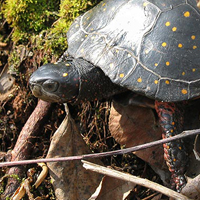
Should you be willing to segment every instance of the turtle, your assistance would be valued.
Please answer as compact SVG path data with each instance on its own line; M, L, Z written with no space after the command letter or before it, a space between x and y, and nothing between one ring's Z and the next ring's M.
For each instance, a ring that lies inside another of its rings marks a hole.
M32 92L35 96L46 101L75 104L84 101L92 101L98 99L112 98L116 95L122 95L128 91L153 100L160 122L162 129L162 137L167 138L178 134L183 131L183 118L184 108L187 101L198 98L200 95L200 25L200 13L195 0L104 0L90 10L76 18L70 27L67 34L67 39L68 45L67 49L57 62L45 64L37 69L31 76L29 81ZM164 144L164 157L171 173L172 181L172 188L180 192L186 183L185 174L187 168L188 158L188 153L183 140L179 140Z

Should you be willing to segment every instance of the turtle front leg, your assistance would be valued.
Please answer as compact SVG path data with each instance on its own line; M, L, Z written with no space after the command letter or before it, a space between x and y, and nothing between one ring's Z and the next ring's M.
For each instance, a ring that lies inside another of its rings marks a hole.
M186 183L186 181L184 175L186 168L188 157L182 140L177 140L175 141L163 144L164 150L164 157L167 165L172 175L172 188L177 190L179 193ZM163 132L162 136L163 138L167 138L178 134L182 132L183 130L183 104L179 103L171 103L155 101L155 107L159 117L160 122Z

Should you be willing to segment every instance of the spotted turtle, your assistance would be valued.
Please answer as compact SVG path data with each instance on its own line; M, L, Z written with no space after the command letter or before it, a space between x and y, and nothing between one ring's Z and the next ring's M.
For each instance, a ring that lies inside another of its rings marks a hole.
M110 97L128 90L155 100L155 107L158 114L163 132L163 138L170 137L183 131L183 121L184 103L186 100L193 99L200 96L200 12L197 7L195 0L106 0L76 19L71 26L67 34L68 48L61 58L55 64L51 63L44 65L34 72L30 79L30 84L33 94L37 97L47 101L76 103L86 100L92 100ZM164 156L167 164L172 174L172 185L177 191L181 191L186 182L184 175L187 163L187 154L182 140L175 141L164 144Z

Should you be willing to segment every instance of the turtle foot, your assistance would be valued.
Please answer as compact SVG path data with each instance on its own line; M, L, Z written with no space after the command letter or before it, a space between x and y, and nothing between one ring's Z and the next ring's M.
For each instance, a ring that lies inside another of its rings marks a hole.
M188 161L188 155L185 148L183 140L175 140L177 141L170 142L163 144L164 150L164 156L165 160L170 172L172 173L172 188L180 192L183 187L185 186L186 182L184 175ZM159 117L161 126L163 131L162 137L164 138L168 138L176 135L182 132L183 130L183 104L174 103L160 102L156 101L155 103L155 107Z

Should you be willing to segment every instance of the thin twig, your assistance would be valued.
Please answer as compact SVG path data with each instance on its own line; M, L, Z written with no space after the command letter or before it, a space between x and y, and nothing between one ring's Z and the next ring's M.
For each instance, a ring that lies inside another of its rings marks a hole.
M83 164L83 167L88 170L89 170L106 175L112 177L125 181L131 182L151 189L158 192L163 194L169 197L171 197L178 200L189 200L189 198L181 194L163 186L159 184L143 178L138 177L128 174L112 169L104 167L100 165L95 164L84 160L82 160Z
M123 154L137 151L149 148L153 146L154 146L169 142L179 139L186 138L184 137L192 136L196 135L200 133L200 129L197 129L193 130L183 131L182 133L175 136L169 138L163 139L148 143L120 150L111 151L102 153L89 154L77 156L73 156L56 158L47 158L31 160L27 160L8 162L4 162L0 163L0 167L10 166L19 165L23 165L36 163L47 162L59 162L75 160L81 160L87 158L93 158L109 156Z

